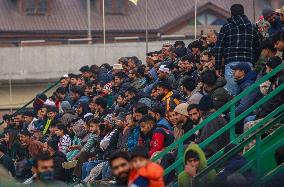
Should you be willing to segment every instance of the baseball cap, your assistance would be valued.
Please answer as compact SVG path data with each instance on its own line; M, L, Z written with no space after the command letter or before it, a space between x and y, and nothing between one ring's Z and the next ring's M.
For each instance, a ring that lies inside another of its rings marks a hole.
M230 66L232 70L240 70L244 71L245 74L249 73L251 70L251 68L249 64L245 62L241 62L235 65L231 66Z

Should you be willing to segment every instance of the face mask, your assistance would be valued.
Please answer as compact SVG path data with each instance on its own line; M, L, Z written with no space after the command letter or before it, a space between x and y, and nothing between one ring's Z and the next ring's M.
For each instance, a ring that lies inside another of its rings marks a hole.
M52 181L54 178L54 172L52 171L46 171L44 172L40 172L38 175L40 180L42 181L49 182L47 181Z

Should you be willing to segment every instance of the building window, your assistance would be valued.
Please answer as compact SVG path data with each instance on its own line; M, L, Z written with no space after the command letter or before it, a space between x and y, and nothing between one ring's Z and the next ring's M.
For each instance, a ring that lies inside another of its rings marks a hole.
M200 15L198 15L197 20L197 25L201 25L205 26L212 25L223 25L227 21L223 18L218 17L210 13L205 12ZM189 20L189 25L194 25L194 18L193 18Z
M24 3L24 10L27 16L28 15L46 15L46 14L48 11L48 1L50 0L25 0Z
M105 10L106 14L125 14L127 10L127 1L125 0L105 0Z

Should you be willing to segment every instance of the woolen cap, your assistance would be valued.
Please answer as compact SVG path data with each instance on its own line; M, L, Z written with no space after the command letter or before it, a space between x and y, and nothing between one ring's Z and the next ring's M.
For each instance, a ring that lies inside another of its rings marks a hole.
M188 117L189 116L188 113L187 109L189 105L188 103L182 103L178 105L177 105L174 110L175 112Z

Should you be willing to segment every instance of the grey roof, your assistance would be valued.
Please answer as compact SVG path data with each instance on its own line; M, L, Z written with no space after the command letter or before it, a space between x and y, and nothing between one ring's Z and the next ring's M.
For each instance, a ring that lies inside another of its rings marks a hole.
M10 0L0 0L0 31L18 32L41 31L39 32L78 31L88 30L87 29L86 0L54 0L53 8L50 16L26 16L20 15L18 10L14 3ZM189 13L194 11L194 0L149 0L149 23L149 28L153 31L157 31L166 25L189 14ZM140 0L137 7L131 3L129 3L129 8L128 15L106 15L106 27L107 31L119 32L128 31L130 32L141 31L145 29L145 0ZM253 20L253 0L198 0L200 8L209 2L218 7L223 11L225 15L229 15L230 6L235 3L240 3L244 5L246 13L251 20ZM102 24L102 15L92 7L92 31L100 31L103 29ZM263 8L268 5L267 0L256 0L256 15L259 16Z

